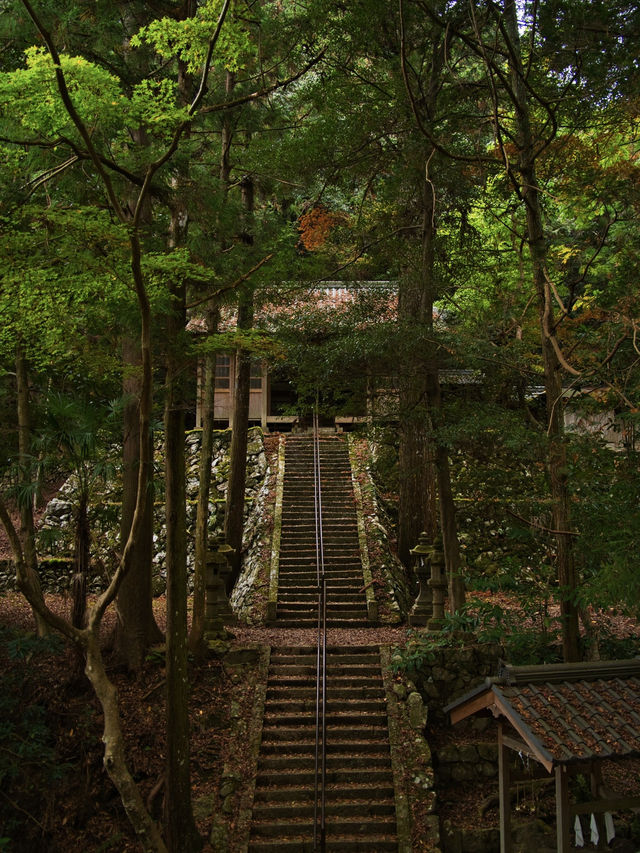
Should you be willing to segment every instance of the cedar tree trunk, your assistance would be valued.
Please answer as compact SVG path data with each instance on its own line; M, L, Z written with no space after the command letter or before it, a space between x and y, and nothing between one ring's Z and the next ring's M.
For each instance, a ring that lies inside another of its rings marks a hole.
M19 475L21 484L26 487L31 483L30 471L31 451L31 428L28 372L26 359L22 342L18 341L16 352L16 376L18 411ZM20 530L24 556L24 566L34 592L42 599L41 583L38 573L33 510L33 502L30 498L19 500L19 505L21 525ZM36 609L32 608L38 637L45 636L48 632L47 624Z
M505 0L504 7L505 28L510 42L509 58L513 96L516 116L520 179L520 192L526 208L527 238L532 260L534 286L538 299L547 410L547 430L549 445L547 461L553 505L552 523L556 532L557 554L557 571L559 584L564 658L566 662L579 660L579 639L578 610L575 600L577 582L573 550L571 521L567 483L567 459L564 429L562 386L562 366L553 339L555 326L554 313L547 271L547 252L536 170L535 142L531 126L531 118L521 58L516 6L514 0Z

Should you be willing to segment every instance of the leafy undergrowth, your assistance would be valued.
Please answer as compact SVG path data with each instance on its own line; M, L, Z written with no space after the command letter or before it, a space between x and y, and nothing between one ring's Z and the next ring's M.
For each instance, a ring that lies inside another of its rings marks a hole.
M38 641L24 632L32 629L30 610L18 596L10 593L0 597L0 693L2 697L0 743L0 850L16 853L87 853L91 851L117 851L123 853L140 850L116 791L102 767L102 712L87 680L73 681L74 651L57 639ZM251 694L217 658L191 664L191 706L192 785L194 810L201 834L208 839L218 786L233 725L232 716L250 712ZM106 656L109 675L118 688L129 766L152 815L160 819L163 805L165 678L163 655L152 655L138 680L115 667ZM68 603L59 597L47 596L49 606L61 612L68 609ZM157 622L164 627L164 599L155 600ZM203 853L214 853L210 844L205 843ZM112 626L107 618L105 638Z

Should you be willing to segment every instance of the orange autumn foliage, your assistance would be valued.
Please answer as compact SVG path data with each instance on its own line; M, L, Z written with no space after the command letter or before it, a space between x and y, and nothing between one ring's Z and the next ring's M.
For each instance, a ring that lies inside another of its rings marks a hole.
M298 229L300 233L299 246L308 251L313 251L323 246L326 242L332 229L339 224L344 223L345 219L343 214L331 212L323 204L316 204L299 218Z

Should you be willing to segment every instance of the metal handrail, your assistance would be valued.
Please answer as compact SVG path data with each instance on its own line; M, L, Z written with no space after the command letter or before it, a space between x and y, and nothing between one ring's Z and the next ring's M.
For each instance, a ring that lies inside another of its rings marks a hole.
M324 853L326 845L325 810L326 767L326 589L322 524L322 496L318 415L316 409L313 416L314 480L316 556L318 599L318 624L316 674L316 731L315 756L314 817L314 853Z

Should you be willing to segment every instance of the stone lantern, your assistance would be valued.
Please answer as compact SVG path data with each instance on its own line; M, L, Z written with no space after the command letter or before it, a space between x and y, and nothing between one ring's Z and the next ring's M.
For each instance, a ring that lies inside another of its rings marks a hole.
M416 562L416 572L419 583L419 591L415 602L408 616L408 624L413 627L426 627L433 616L432 591L430 587L431 565L434 549L430 543L427 532L421 532L418 543L410 552Z
M445 564L441 536L437 536L433 548L433 554L431 560L431 577L428 583L432 593L432 614L427 624L427 629L435 631L441 629L444 616L444 605L447 586L447 582L445 570Z
M205 609L204 638L206 642L225 638L229 636L224 625L235 621L235 616L231 608L226 592L226 586L228 578L232 570L229 559L235 551L232 547L225 543L222 537L216 537L211 544L211 549L207 552L205 586Z

